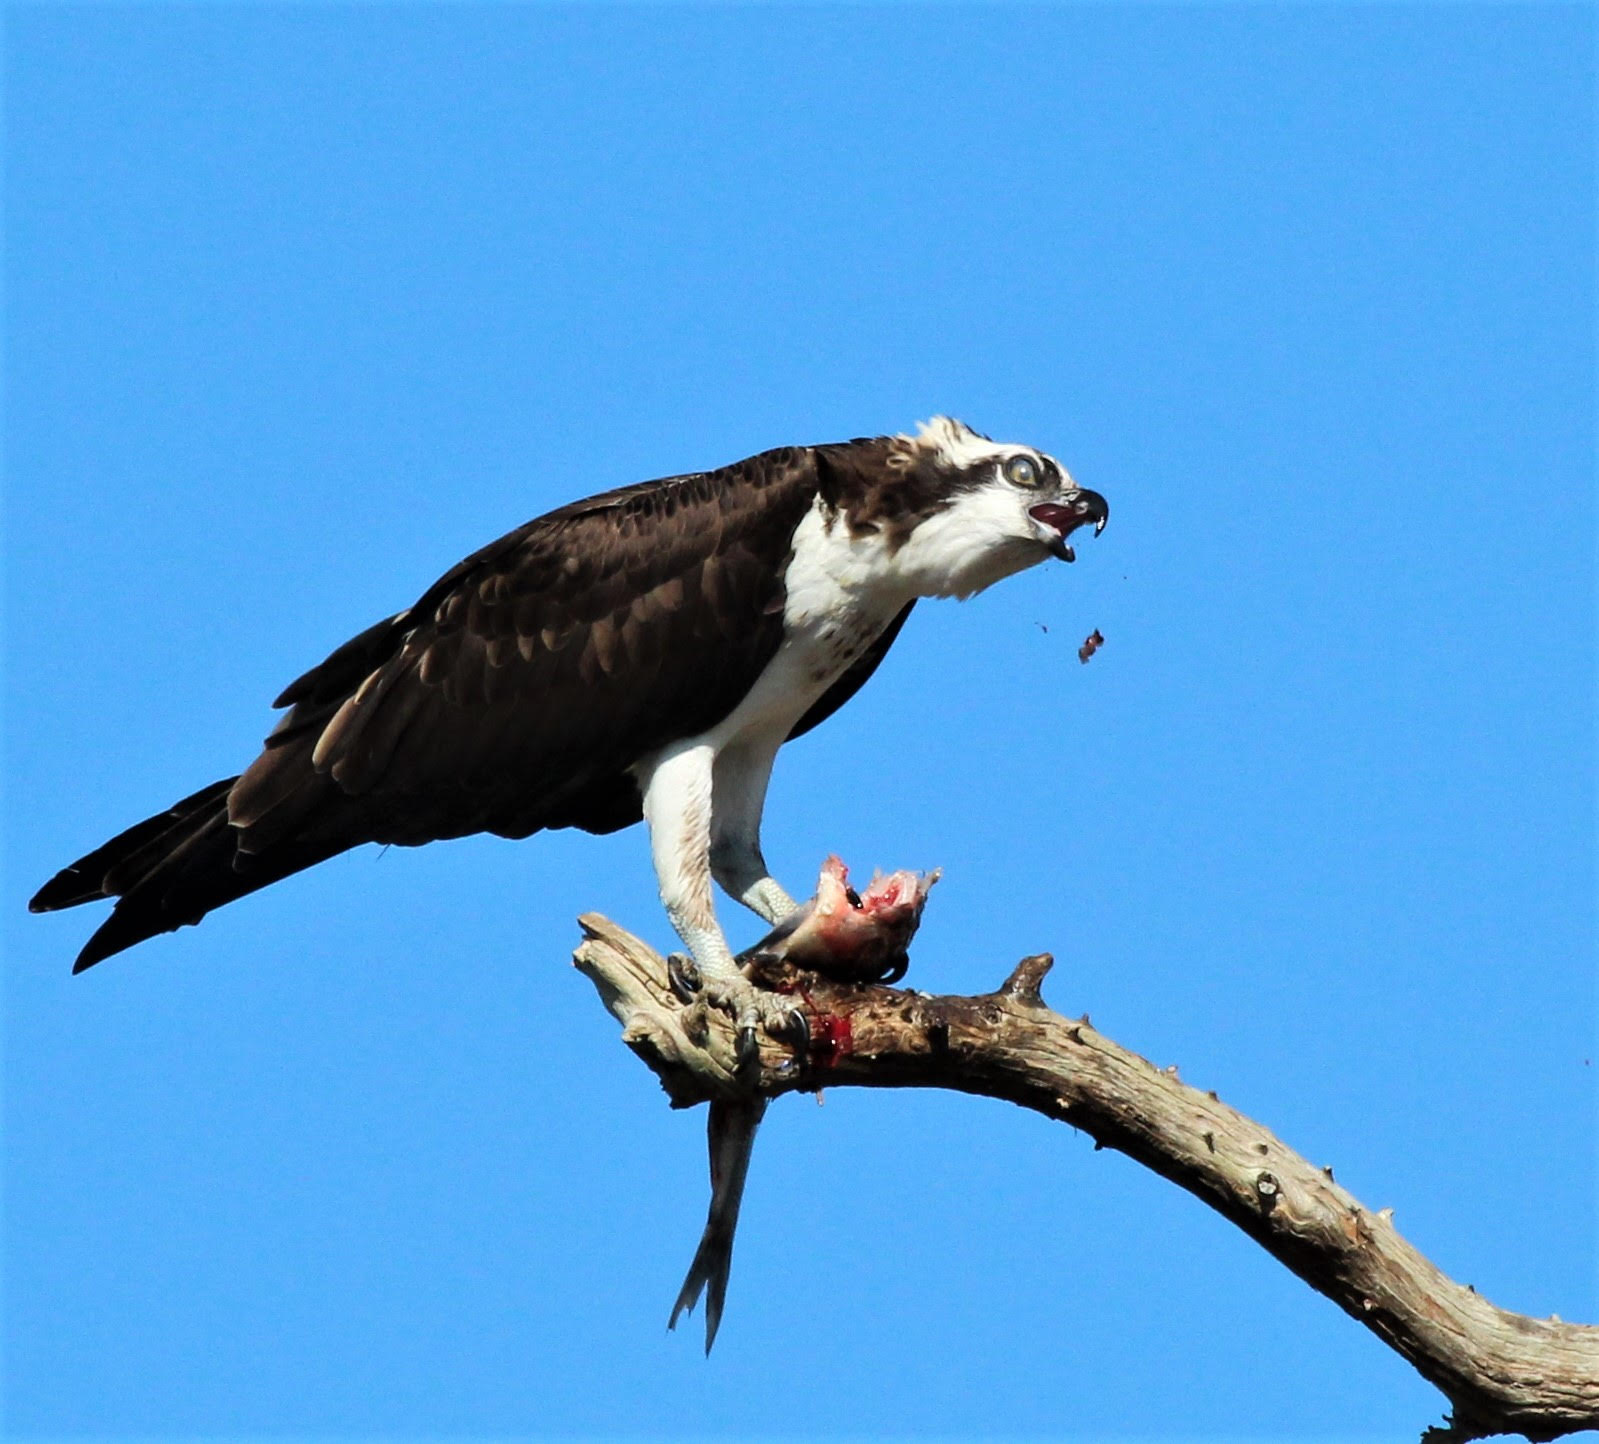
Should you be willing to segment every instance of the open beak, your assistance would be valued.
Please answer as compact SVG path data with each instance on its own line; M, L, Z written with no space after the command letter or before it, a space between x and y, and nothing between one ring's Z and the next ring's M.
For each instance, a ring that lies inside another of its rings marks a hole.
M1092 522L1096 537L1108 522L1108 503L1099 493L1086 489L1077 489L1066 493L1059 502L1041 503L1030 508L1029 515L1056 534L1049 544L1051 553L1067 563L1075 560L1075 551L1066 539L1078 528Z

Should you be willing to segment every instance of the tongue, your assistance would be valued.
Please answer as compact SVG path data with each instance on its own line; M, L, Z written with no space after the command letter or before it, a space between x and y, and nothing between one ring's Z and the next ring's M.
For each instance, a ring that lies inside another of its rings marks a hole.
M1030 508L1030 516L1053 528L1064 537L1084 522L1085 518L1079 515L1071 508L1055 503L1041 503Z
M1083 518L1067 507L1053 503L1042 503L1030 508L1030 516L1056 531L1057 535L1050 548L1052 553L1065 562L1075 562L1075 552L1066 539L1067 535L1083 522Z

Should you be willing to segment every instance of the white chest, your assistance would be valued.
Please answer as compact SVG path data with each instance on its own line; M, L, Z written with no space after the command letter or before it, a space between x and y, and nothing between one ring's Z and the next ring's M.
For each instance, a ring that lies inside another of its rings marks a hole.
M819 506L806 515L793 540L793 555L785 575L785 649L804 662L822 685L828 685L868 648L909 598L883 541L876 535L851 537L841 519L829 527Z
M756 730L780 730L783 736L827 689L870 647L914 593L903 585L882 541L875 536L851 537L841 520L829 528L819 508L809 512L795 533L792 558L785 574L784 642L744 701L716 731L725 740Z

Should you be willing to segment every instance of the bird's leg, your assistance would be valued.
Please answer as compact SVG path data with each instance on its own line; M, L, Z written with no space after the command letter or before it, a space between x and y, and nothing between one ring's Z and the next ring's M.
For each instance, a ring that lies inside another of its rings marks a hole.
M800 907L770 874L760 847L760 825L769 778L781 736L757 742L731 744L717 755L713 769L713 804L709 856L713 876L722 889L774 926Z
M710 845L715 750L707 744L686 744L662 753L642 777L644 814L650 828L653 857L663 903L672 924L693 955L707 1002L730 1014L737 1029L739 1062L751 1062L758 1051L758 1029L763 1025L771 1034L804 1034L804 1021L789 999L755 987L739 968L714 915Z
M757 850L751 857L739 860L741 869L737 882L723 884L731 894L768 922L775 925L797 911L800 905L767 873L765 862Z
M716 751L708 745L688 745L662 754L640 778L662 900L673 924L693 955L703 997L733 1015L740 1064L752 1062L758 1054L757 1026L764 1023L768 1031L797 1033L803 1046L810 1030L790 1001L756 988L739 969L715 918L711 892L712 872L725 887L724 861L713 859L713 797L729 774L718 769ZM706 1227L670 1318L670 1327L706 1293L706 1352L710 1352L721 1318L730 1269L733 1242L755 1134L767 1102L752 1092L748 1097L712 1101L708 1123L712 1192ZM752 840L757 883L766 875L757 844L759 810L771 759L767 755L754 796L754 827L745 834ZM794 905L774 882L769 888L755 888L750 906L774 909ZM744 869L750 866L747 854L734 847Z

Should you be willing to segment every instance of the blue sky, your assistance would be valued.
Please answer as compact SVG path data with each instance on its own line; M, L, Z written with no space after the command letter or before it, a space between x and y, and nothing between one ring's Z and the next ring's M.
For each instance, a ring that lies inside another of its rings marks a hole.
M94 917L23 913L37 883L90 845L250 759L281 685L487 539L573 496L785 444L902 429L937 410L1060 455L1114 510L1102 539L968 603L923 606L871 688L778 763L766 855L796 892L835 849L857 868L942 865L909 980L930 992L989 989L1024 952L1056 952L1048 999L1256 1116L1395 1221L1439 1266L1510 1309L1595 1321L1594 31L1585 7L715 7L11 5L6 18L5 1401L11 1436L725 1437L1414 1437L1442 1403L1399 1359L1184 1194L1058 1124L957 1095L839 1092L774 1108L753 1168L726 1321L713 1359L663 1325L704 1216L702 1117L672 1114L566 959L590 907L668 941L639 832L355 852L75 979L67 970ZM1084 667L1075 647L1096 626L1106 646Z

